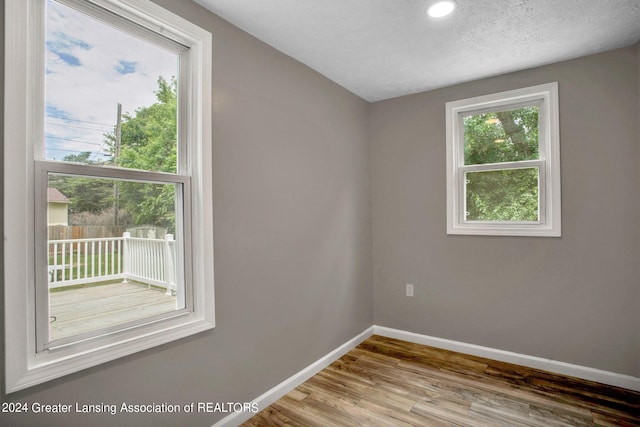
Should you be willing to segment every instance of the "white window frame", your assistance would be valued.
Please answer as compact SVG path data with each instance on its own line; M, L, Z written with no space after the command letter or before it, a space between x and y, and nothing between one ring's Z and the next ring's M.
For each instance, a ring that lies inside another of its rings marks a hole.
M561 200L558 83L554 82L530 87L449 102L446 103L447 209L447 234L510 236L532 236L561 237ZM475 165L464 165L464 128L463 119L465 115L520 108L527 105L537 105L539 109L539 158L535 160ZM474 221L466 219L465 210L466 198L464 173L495 170L510 170L530 167L539 168L539 220L530 222L520 221Z
M179 174L167 174L83 165L72 165L44 160L42 146L44 131L44 42L45 0L5 0L4 208L5 370L5 391L10 393L146 349L210 329L215 326L214 301L211 140L211 70L212 42L210 33L147 0L62 0L66 4L102 15L103 19L113 19L123 25L123 19L131 24L129 29L145 35L159 43L167 40L187 48L181 55L179 85L179 108L187 113L179 117L180 144L185 144L181 152ZM42 275L47 273L41 255L37 258L38 247L46 243L46 233L37 225L43 216L36 213L42 209L42 187L48 171L152 182L172 182L185 188L184 204L185 226L184 275L191 302L186 309L113 331L109 330L100 335L50 348L37 344L37 317L44 310L36 302Z

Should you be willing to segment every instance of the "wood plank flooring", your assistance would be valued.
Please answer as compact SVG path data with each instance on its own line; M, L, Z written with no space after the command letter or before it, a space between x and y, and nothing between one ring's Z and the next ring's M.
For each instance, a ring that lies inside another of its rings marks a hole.
M130 283L116 283L50 292L50 333L53 340L127 322L175 310L176 306L176 297L167 295L163 291L153 288L149 288L145 285Z
M466 426L471 427L494 426L640 426L640 393L515 365L378 336L373 336L291 392L244 423L243 427L270 426Z

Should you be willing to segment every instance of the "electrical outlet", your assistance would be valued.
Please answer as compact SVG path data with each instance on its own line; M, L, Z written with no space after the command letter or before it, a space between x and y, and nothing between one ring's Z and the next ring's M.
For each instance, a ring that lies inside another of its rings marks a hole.
M414 295L414 285L412 284L406 284L406 296L411 297L415 296Z

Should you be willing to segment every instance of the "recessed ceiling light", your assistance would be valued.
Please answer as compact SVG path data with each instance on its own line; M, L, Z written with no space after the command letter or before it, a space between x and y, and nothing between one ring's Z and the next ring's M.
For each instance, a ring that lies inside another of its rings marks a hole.
M446 0L444 1L439 1L433 4L428 8L428 15L434 18L439 18L444 17L452 13L456 7L456 3L452 0Z

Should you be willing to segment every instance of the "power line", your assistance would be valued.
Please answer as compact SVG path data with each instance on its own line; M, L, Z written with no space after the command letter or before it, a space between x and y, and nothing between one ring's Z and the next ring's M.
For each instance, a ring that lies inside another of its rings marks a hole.
M63 117L49 116L51 115L45 117L47 117L56 119L60 119L66 121L71 121L85 123L99 125L113 127L113 124L109 124L94 122L77 119Z
M94 157L94 164L104 164L105 159L110 157L104 153L92 152L89 158ZM47 148L46 151L49 152L61 152L65 153L65 157L72 154L83 154L87 151L73 150L61 149ZM51 160L57 160L55 157ZM100 153L103 155L99 157ZM100 163L96 163L100 160Z
M101 153L105 155L109 155L103 151L102 152L105 142L103 142L100 146L98 150L92 154L92 156L95 155L97 160L97 156L100 152Z
M67 141L76 142L93 145L100 146L104 144L93 142L85 141L73 139L66 138L53 136L51 135L45 135L46 139L47 138L62 140Z
M46 148L46 151L59 151L70 152L83 153L83 151L76 150L60 149L50 148Z
M65 123L64 123L45 122L45 123L51 125L55 125L70 128L79 129L92 130L96 131L107 132L105 129L88 127L70 125ZM113 131L113 126L112 128L108 130L109 131Z
M100 162L104 162L106 158L107 159L111 157L105 153L95 152L91 152L87 159L89 160L93 159L94 164L100 164ZM76 150L47 148L46 151L49 152L60 152L65 154L63 158L70 155L75 154L81 155L82 154L87 153L87 151ZM52 160L59 160L55 157L53 157Z

